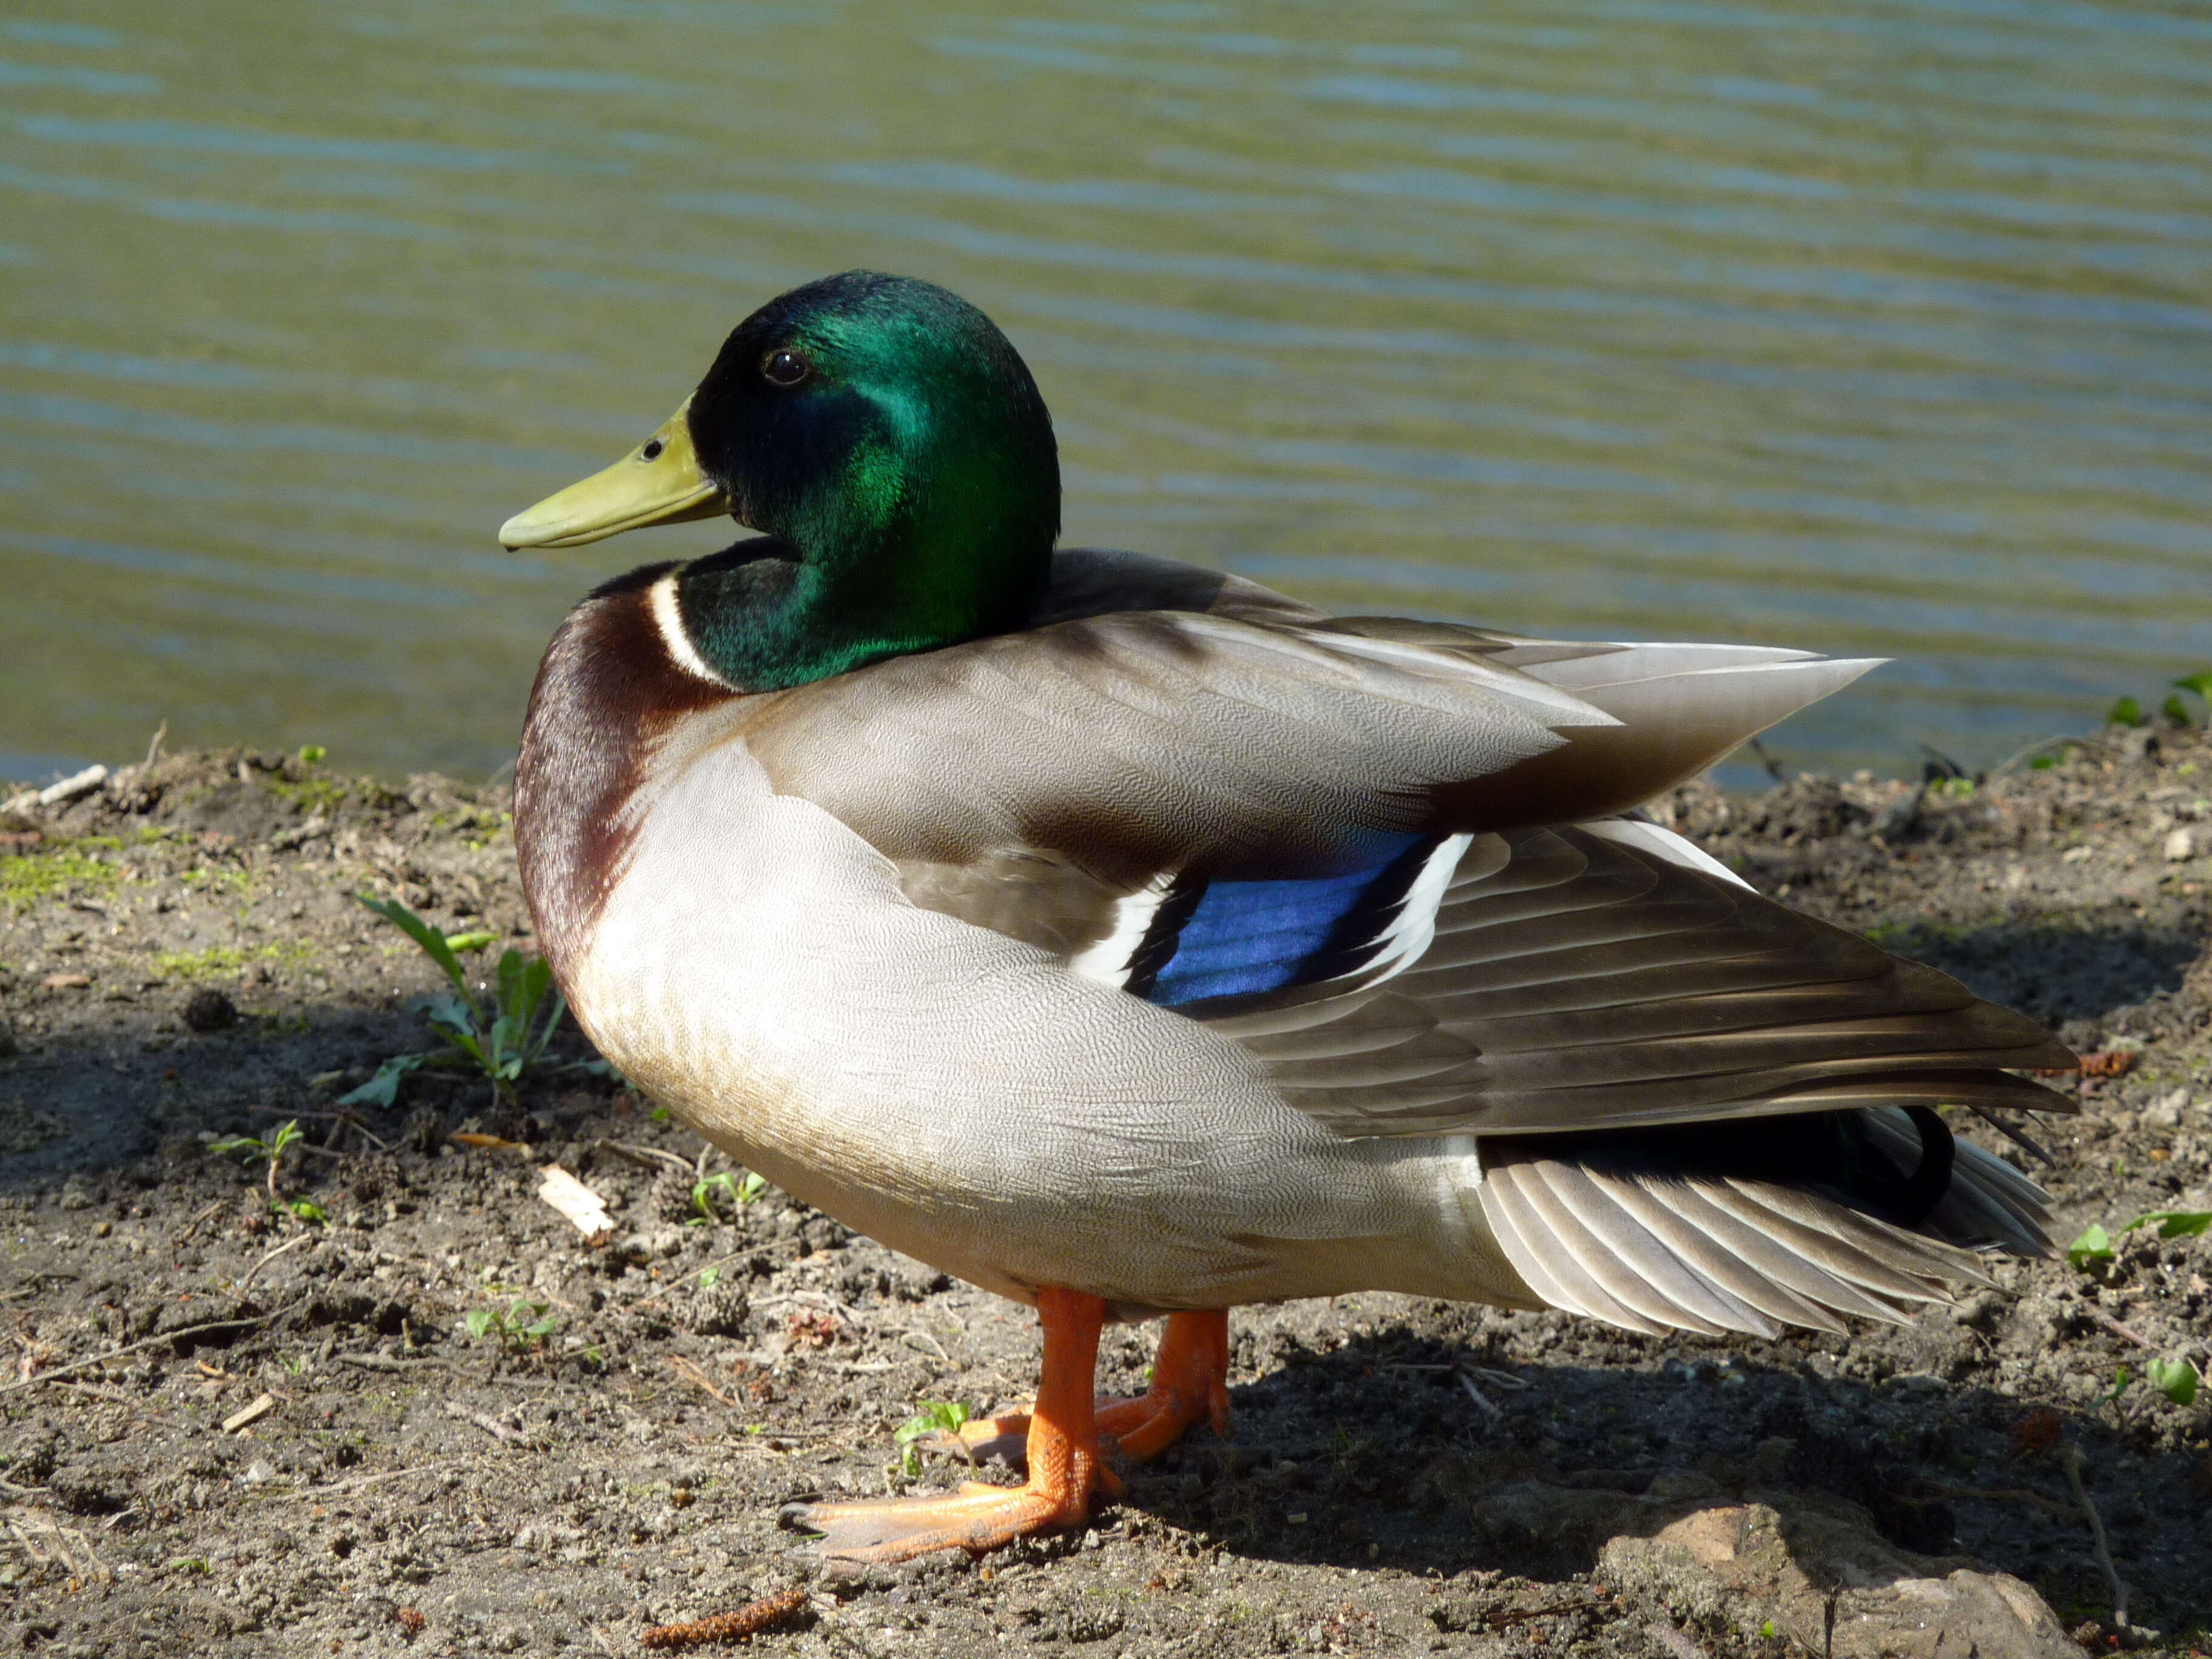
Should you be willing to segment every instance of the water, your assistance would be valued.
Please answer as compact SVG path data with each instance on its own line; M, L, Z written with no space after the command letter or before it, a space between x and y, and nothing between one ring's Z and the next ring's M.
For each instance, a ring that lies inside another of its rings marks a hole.
M1313 4L742 5L714 0L206 0L191 6L27 0L0 30L0 773L135 756L163 720L173 743L323 744L350 767L489 774L510 754L537 653L572 598L614 568L717 544L716 526L685 526L561 554L504 556L492 532L507 514L614 457L675 406L737 318L784 286L859 264L928 276L981 303L1027 355L1057 416L1071 538L1216 562L1322 601L1581 636L1748 639L1900 659L1773 739L1799 765L1909 767L1922 740L1980 764L2212 662L2212 16L2198 9L2051 0L1568 0Z

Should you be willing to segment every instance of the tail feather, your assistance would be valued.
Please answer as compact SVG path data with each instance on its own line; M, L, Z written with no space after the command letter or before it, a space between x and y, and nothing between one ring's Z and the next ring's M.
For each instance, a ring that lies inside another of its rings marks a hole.
M1909 1226L1880 1214L1923 1158L1920 1126L1902 1109L1852 1112L1850 1124L1817 1123L1806 1131L1808 1171L1775 1168L1771 1135L1759 1158L1730 1161L1719 1136L1703 1167L1684 1168L1679 1146L1662 1151L1630 1134L1583 1141L1486 1139L1479 1199L1502 1249L1539 1298L1565 1310L1650 1334L1676 1328L1710 1335L1729 1329L1771 1337L1784 1324L1841 1332L1843 1315L1903 1324L1923 1305L1950 1300L1954 1285L1990 1283L1977 1253L2049 1254L2047 1194L2027 1177L1979 1146L1957 1145L1947 1188ZM1869 1164L1854 1169L1826 1151L1837 1132L1856 1137L1893 1172L1887 1181Z

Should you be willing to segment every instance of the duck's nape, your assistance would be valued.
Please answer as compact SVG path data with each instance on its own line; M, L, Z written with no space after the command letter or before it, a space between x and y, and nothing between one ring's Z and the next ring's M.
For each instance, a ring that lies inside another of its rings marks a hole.
M810 683L885 657L957 642L1019 625L1043 592L1059 524L1060 477L1049 414L1020 356L983 313L940 288L911 279L850 271L789 292L756 312L731 333L707 375L672 418L622 460L508 520L499 533L507 548L579 546L635 528L725 515L764 534L687 570L681 598L684 623L702 661L733 688L757 691Z

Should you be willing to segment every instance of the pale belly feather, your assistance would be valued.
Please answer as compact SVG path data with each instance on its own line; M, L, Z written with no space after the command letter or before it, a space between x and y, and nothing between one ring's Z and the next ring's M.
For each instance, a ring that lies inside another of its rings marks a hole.
M857 1230L975 1284L1024 1299L1045 1282L1099 1293L1125 1313L1380 1288L1521 1302L1519 1282L1485 1284L1502 1261L1458 1176L1468 1148L1425 1141L1344 1141L1277 1097L1241 1049L1206 1029L1069 973L1060 958L907 902L892 865L818 807L772 793L759 767L735 739L696 757L637 804L645 811L629 861L569 980L577 1015L606 1055L641 1086L741 1162Z

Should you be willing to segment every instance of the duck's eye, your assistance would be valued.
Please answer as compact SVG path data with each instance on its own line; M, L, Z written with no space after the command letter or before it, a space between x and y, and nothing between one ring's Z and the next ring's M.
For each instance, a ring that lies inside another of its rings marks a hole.
M657 459L664 453L665 446L662 441L656 437L647 442L641 452L643 459L649 462Z
M769 353L763 362L762 371L764 379L773 385L781 387L794 386L806 380L812 371L811 365L805 357L790 349L777 349Z

